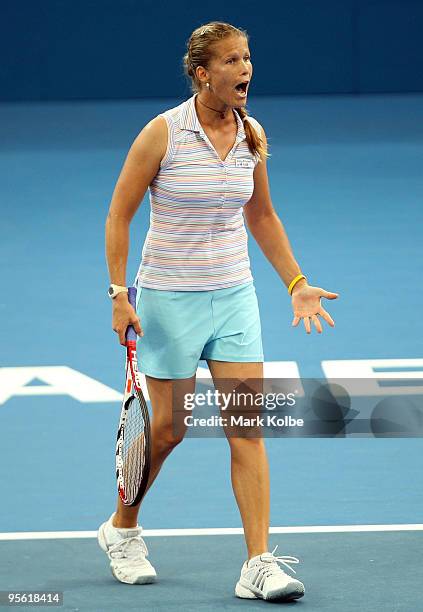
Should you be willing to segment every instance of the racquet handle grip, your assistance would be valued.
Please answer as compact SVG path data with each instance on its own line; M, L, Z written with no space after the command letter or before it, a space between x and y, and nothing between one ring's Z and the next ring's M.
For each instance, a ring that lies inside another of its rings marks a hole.
M133 306L134 309L136 309L136 299L137 289L134 287L129 287L128 290L128 299L129 303ZM135 343L137 339L137 335L133 326L129 325L127 328L126 333L126 341L135 341Z

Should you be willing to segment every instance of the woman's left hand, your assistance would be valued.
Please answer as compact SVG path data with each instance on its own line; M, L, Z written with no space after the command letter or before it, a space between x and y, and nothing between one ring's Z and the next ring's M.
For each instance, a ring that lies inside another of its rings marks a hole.
M307 333L311 333L311 328L310 317L313 322L318 333L322 333L322 327L318 315L319 315L333 328L335 323L327 311L321 305L321 296L330 299L336 299L339 294L327 291L319 287L310 286L306 284L294 289L292 293L292 304L294 315L292 326L297 326L301 319L303 319L305 328Z

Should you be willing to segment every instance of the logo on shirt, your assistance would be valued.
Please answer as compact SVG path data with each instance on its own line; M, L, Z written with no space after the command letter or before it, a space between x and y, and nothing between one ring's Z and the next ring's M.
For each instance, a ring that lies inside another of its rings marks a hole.
M236 162L236 167L251 168L255 167L254 166L254 162L250 159L246 158L238 158L234 161Z

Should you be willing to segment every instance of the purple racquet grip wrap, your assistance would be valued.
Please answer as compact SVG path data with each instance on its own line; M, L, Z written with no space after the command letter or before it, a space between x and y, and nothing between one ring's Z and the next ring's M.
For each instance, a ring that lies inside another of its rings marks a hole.
M136 308L136 299L137 289L134 287L129 287L128 290L128 300L135 310ZM129 325L126 332L126 341L135 341L135 343L137 339L137 335L133 326Z

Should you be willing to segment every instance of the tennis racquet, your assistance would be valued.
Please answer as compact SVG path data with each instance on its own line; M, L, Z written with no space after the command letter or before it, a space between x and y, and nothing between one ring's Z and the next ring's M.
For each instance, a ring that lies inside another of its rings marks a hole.
M117 435L116 452L116 473L118 492L122 503L128 506L135 506L140 502L146 490L150 471L151 438L150 421L147 405L140 384L136 348L137 335L132 324L126 330L126 382ZM128 290L128 299L131 305L136 309L136 288L131 286Z

